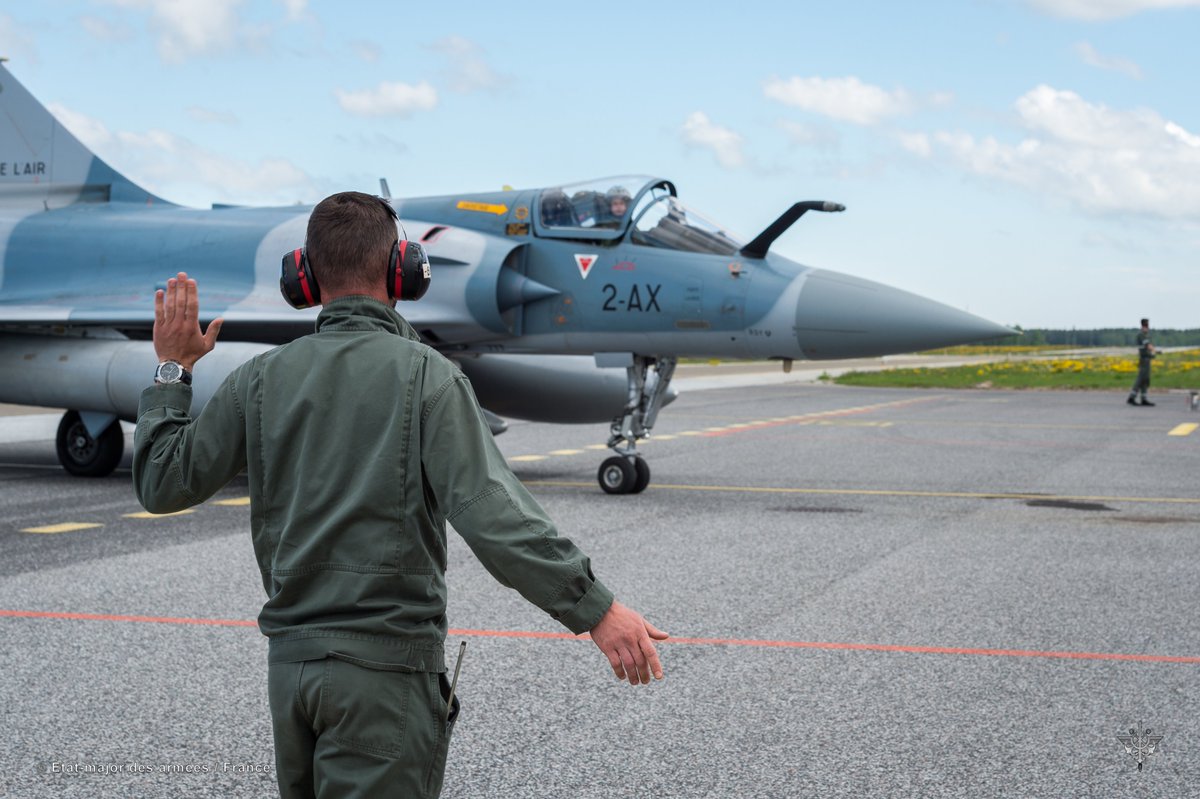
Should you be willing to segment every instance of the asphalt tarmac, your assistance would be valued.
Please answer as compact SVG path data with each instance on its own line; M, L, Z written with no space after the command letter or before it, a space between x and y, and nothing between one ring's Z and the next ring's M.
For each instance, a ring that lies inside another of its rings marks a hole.
M879 390L796 383L687 390L641 448L652 469L652 487L639 496L605 496L596 483L605 429L515 422L498 440L514 468L619 597L676 638L660 647L667 678L646 688L616 682L600 653L491 580L460 539L450 536L450 652L468 640L459 689L464 708L452 746L444 797L1180 797L1200 795L1200 490L1200 432L1183 396L1159 394L1156 408L1132 408L1116 393ZM253 623L264 596L251 554L244 478L189 514L139 519L126 466L105 480L69 478L55 465L51 420L35 415L0 431L0 717L0 796L259 797L275 793L264 644ZM1141 766L1119 739L1133 729L1145 750Z

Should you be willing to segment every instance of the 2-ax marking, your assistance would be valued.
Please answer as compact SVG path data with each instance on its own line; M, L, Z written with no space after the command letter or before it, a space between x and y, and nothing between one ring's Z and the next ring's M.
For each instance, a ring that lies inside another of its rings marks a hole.
M605 295L605 301L601 309L607 312L614 312L622 310L629 312L635 311L646 312L654 311L662 312L657 300L658 293L662 288L661 284L642 284L645 291L645 296L637 283L632 285L624 299L618 299L619 293L618 287L614 284L606 283L602 288Z

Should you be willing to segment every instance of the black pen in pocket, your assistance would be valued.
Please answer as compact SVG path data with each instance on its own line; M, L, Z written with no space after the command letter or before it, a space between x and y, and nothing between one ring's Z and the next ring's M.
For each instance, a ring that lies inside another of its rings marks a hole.
M445 714L443 721L444 725L449 723L449 717L452 711L456 688L461 668L462 660L467 644L464 639L460 645L453 676L450 686Z

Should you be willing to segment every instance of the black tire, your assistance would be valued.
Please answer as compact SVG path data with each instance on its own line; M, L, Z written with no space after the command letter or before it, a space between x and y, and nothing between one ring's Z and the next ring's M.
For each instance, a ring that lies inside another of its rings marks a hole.
M66 471L75 476L94 477L104 477L112 473L120 462L124 448L124 434L119 421L115 421L96 438L90 436L77 411L67 411L61 419L56 436L56 448L60 463Z
M639 456L635 456L633 463L635 469L636 477L630 493L638 494L644 491L650 482L650 468L643 458Z
M637 471L629 459L622 456L616 456L606 459L600 466L597 476L600 486L607 494L625 494L630 493L637 481Z

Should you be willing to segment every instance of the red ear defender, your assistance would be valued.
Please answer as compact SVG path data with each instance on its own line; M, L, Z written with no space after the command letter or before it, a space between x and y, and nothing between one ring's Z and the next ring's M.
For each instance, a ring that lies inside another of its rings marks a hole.
M293 307L299 309L309 308L321 304L320 291L314 274L307 260L304 249L297 249L284 255L282 261L280 283L280 290L286 301Z
M394 244L389 264L387 284L389 295L392 299L407 301L419 300L427 291L431 281L431 270L427 254L421 244L405 239Z

